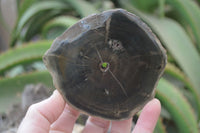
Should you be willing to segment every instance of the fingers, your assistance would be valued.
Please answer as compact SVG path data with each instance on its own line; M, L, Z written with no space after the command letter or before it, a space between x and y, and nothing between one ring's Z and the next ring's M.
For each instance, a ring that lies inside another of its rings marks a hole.
M111 132L112 133L130 133L132 124L132 118L129 119L120 121L112 121Z
M79 115L79 112L65 104L65 103L62 97L56 89L51 97L39 103L32 105L29 109L25 117L20 126L19 125L18 133L22 133L26 132L31 133L40 132L45 133L49 133L49 129L51 133L71 133L73 129L74 124ZM133 132L134 133L152 133L154 129L159 116L161 110L161 106L159 101L157 99L153 99L155 100L150 101L144 108L140 116ZM110 123L110 121L94 117L89 117L86 124L85 128L83 129L83 133L106 133L109 127ZM129 120L119 121L114 121L112 122L111 133L122 133L120 132L126 133L130 132L131 128L132 119L127 119Z
M142 111L142 113L141 113L139 118L133 131L133 133L153 133L153 131L155 127L160 114L161 109L161 105L159 101L160 100L154 99L145 105L145 106Z
M66 105L62 113L58 119L52 124L50 129L50 133L71 133L72 131L77 118L78 118L79 114L79 112L74 109L66 104Z
M134 133L153 133L153 131L157 122L159 115L160 115L161 107L159 100L155 99L154 99L151 101L144 107L142 112L140 116L133 132ZM99 118L89 117L89 118L83 131L83 133L106 133L109 127L109 121L103 120ZM112 133L130 133L132 124L132 118L129 118L131 119L120 121L112 121L111 132Z
M82 133L107 133L108 127L109 129L110 121L101 119L102 118L90 117L89 117L86 123L85 128L84 128Z
M51 124L52 123L59 117L63 110L65 105L65 103L62 97L58 91L56 90L51 97L39 103L33 105L29 108L25 117L20 125L19 130L18 128L18 133L26 133L24 132L31 133L41 132L45 133L50 130L49 129Z

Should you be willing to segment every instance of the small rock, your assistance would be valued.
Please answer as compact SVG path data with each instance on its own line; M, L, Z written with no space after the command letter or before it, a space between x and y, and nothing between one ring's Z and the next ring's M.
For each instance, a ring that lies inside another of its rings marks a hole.
M39 84L35 85L32 84L25 86L25 88L22 94L22 108L23 110L27 110L29 106L33 104L43 100L49 97L50 95L50 90L42 84Z
M9 112L8 112L4 114L0 114L0 133L16 133L17 131L18 126L20 125L21 121L25 115L27 110L29 106L33 104L41 101L49 97L51 93L50 94L50 89L46 87L42 84L39 84L35 85L31 84L26 86L25 86L24 90L22 94L22 99L21 104L13 104L13 105Z

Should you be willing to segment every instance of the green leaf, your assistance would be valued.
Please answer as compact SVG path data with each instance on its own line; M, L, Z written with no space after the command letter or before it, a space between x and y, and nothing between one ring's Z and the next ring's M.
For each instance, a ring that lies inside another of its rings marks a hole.
M166 73L170 75L183 82L187 88L188 88L191 93L192 91L193 96L195 100L194 100L196 103L198 111L198 116L200 116L200 96L197 90L197 89L194 88L188 79L183 72L181 72L177 67L176 68L173 64L169 63L166 65L165 72Z
M194 112L193 111L187 100L184 98L180 91L167 81L165 79L161 79L158 84L156 96L161 102L161 103L168 111L172 117L173 120L181 133L198 133L198 128L197 121L195 118Z
M95 7L93 5L86 1L82 0L66 0L74 9L75 7L75 9L82 17L86 17L87 16L95 13L99 13Z
M17 29L17 31L20 31L27 21L36 14L39 13L43 12L41 11L56 9L60 10L61 9L66 9L67 7L67 5L63 4L64 3L53 1L42 1L44 2L39 2L31 6L23 15L19 21Z
M134 6L135 7L143 11L150 12L151 12L155 9L158 4L158 2L161 0L130 0L131 2Z
M35 72L12 78L4 78L0 80L0 103L1 109L0 107L0 112L4 112L8 111L9 108L15 103L19 103L21 99L21 92L22 92L25 85L29 84L33 84L42 83L46 85L48 87L52 89L53 87L52 79L50 75L47 71L42 71L44 72Z
M44 25L44 24L57 15L60 14L58 11L53 10L51 11L47 11L41 12L41 13L36 15L30 20L29 21L23 29L23 34L20 35L20 40L24 41L22 42L26 41L24 42L30 41L33 37L34 39L34 36L41 32L42 28Z
M56 10L60 11L63 10L67 10L69 9L66 3L57 1L41 1L36 3L26 10L22 16L18 21L17 25L13 32L13 37L11 43L11 45L14 45L17 39L19 38L23 28L28 22L32 18L37 14L39 14L43 12L44 11L52 10ZM38 19L40 19L39 17Z
M51 45L52 41L41 41L37 42L33 42L28 44L29 45L24 45L20 47L14 48L16 49L11 49L4 53L0 55L0 74L4 73L4 72L12 67L13 67L20 64L24 64L32 62L36 60L41 60L42 58L42 57L46 51Z
M68 16L58 16L60 17L56 17L45 24L42 30L42 33L44 37L47 37L47 34L49 31L50 30L53 28L58 27L63 27L64 31L65 30L69 27L76 23L79 19L74 17Z
M24 0L24 1L20 3L20 6L18 10L19 10L18 13L18 18L20 19L26 11L27 9L31 7L34 3L38 2L40 0Z
M200 9L198 5L192 0L166 0L170 5L174 7L174 8L181 16L190 26L193 32L197 45L199 52L200 50Z
M76 23L79 19L74 17L68 16L61 16L57 17L51 20L47 23L45 25L43 29L43 30L47 30L51 28L52 27L61 25L67 28L68 27L69 27Z

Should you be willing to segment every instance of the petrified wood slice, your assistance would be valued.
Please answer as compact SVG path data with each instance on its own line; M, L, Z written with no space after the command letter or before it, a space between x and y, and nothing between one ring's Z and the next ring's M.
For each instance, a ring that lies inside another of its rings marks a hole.
M155 89L157 83L163 71L166 64L166 54L164 49L161 45L159 41L147 25L142 22L138 17L122 9L118 9L116 10L110 10L99 14L95 14L82 19L77 23L67 30L59 37L54 41L50 49L45 54L43 59L45 64L53 77L53 82L55 86L62 94L67 103L84 112L91 115L113 120L126 119L138 112L146 103L154 97Z

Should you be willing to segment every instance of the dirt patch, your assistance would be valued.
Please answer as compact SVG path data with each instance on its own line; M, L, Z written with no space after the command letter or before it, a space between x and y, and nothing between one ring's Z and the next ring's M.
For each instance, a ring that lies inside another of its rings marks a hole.
M32 85L34 84L28 84L30 85L26 85L22 94L21 103L13 105L9 112L1 114L0 115L0 133L16 133L19 126L23 118L24 117L29 106L33 104L41 101L47 98L51 95L50 89L45 86L42 84ZM88 117L87 115L81 114L79 118L78 118L74 127L73 133L80 133L83 128Z
M25 86L24 90L22 94L22 98L21 103L17 104L14 104L11 108L7 113L0 114L0 132L3 133L16 133L18 127L21 122L21 121L26 113L27 110L29 106L33 104L41 101L49 97L51 94L50 90L45 86L43 84L39 84L35 85L31 84L26 86Z

